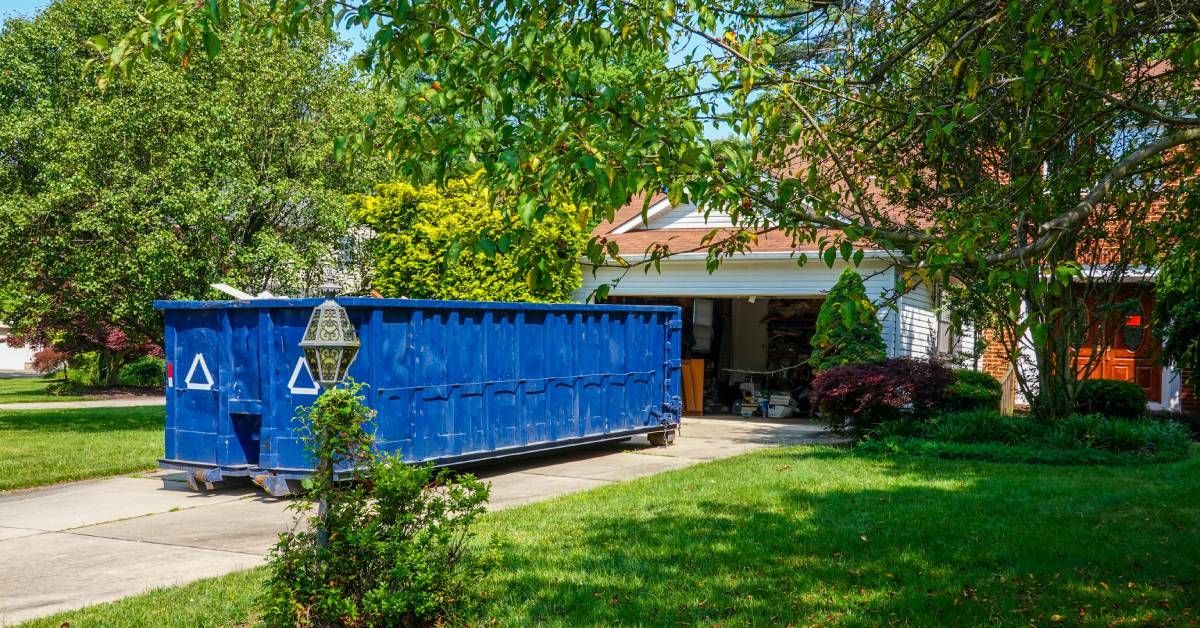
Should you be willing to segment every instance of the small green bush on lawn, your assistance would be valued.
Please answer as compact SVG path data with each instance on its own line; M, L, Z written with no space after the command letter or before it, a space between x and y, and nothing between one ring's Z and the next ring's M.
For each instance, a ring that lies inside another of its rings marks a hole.
M1097 413L1112 417L1134 419L1145 415L1147 400L1144 390L1136 384L1126 381L1102 379L1089 379L1079 383L1076 395L1076 406L1079 412L1087 414Z
M161 387L165 385L165 360L154 356L143 356L121 368L118 377L119 383L123 386L148 387Z
M945 411L989 410L998 410L1002 392L1002 387L999 381L987 373L966 369L954 370L955 381L947 389L941 404Z

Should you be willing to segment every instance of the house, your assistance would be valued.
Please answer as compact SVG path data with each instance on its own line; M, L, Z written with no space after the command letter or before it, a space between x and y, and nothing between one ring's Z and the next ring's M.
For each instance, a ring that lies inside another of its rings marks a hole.
M27 372L31 370L34 352L32 348L25 346L12 347L8 345L7 341L10 329L4 324L0 322L0 372Z
M613 222L598 225L593 233L618 244L622 257L632 264L644 258L644 253L650 245L667 244L673 253L661 262L661 273L641 265L630 270L614 264L597 268L584 264L583 285L577 296L583 300L603 283L611 286L607 302L639 304L675 304L684 308L684 357L704 359L705 405L723 409L739 397L740 383L752 382L757 388L792 392L799 398L811 375L806 366L817 314L826 294L847 265L839 259L831 268L819 259L815 243L796 244L779 230L761 233L749 251L726 259L715 273L707 272L705 236L715 229L733 227L728 214L710 212L707 216L694 205L672 205L664 194L654 196L642 220L643 197L634 199L617 213ZM937 355L977 368L974 332L953 336L947 317L939 315L934 292L922 285L904 294L896 294L897 272L891 251L866 249L858 270L871 297L881 306L878 315L883 326L883 337L890 356L928 357ZM800 264L801 253L807 255L808 263Z
M661 261L659 272L644 265L630 269L614 263L595 268L584 262L583 284L577 296L584 300L601 284L609 284L609 303L677 304L685 310L685 357L704 359L705 405L723 407L738 396L739 383L748 381L773 390L801 389L808 372L802 365L809 355L809 343L822 300L847 264L839 259L831 268L818 258L818 247L812 242L795 243L779 231L762 232L749 251L726 258L714 273L707 272L705 237L715 229L733 228L729 215L718 212L705 213L693 205L674 205L662 194L653 196L643 218L644 197L637 197L617 212L613 221L596 226L593 235L618 244L622 257L632 264L644 259L649 246L668 245L672 255ZM895 291L898 275L893 252L867 248L857 269L872 299L877 303L889 357L941 358L967 368L987 371L1001 380L1011 379L1010 364L998 343L986 344L970 327L955 335L947 312L940 308L938 292L923 284L902 294ZM1117 341L1096 358L1102 361L1093 376L1137 382L1147 391L1150 410L1182 411L1193 407L1177 371L1158 362L1155 341L1146 331L1153 306L1152 295L1143 301L1142 312L1125 319L1131 328L1116 334ZM801 255L806 255L809 263L799 264ZM1143 283L1152 276L1132 279Z

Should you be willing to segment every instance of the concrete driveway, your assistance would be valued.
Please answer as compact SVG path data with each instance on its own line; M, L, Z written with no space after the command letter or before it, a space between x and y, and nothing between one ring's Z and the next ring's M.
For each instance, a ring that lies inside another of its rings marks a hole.
M290 501L270 498L253 487L229 488L205 494L190 493L181 474L161 472L68 484L0 495L0 626L65 610L121 598L158 587L180 584L262 564L279 533L293 524L295 514L286 508ZM624 442L475 469L476 474L492 483L491 509L500 509L729 456L772 445L837 441L812 422L687 418L673 447L652 448L643 436Z
M164 406L166 402L165 396L128 396L116 398L88 400L66 401L25 402L0 404L0 411L35 410L61 410L103 408L114 408L144 406Z

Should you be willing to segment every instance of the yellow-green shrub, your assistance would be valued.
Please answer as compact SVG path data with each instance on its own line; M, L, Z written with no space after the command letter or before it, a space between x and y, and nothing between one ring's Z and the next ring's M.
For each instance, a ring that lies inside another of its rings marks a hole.
M478 176L448 182L444 190L429 185L418 188L404 182L377 186L375 195L357 197L352 204L356 217L374 231L372 285L385 297L397 297L499 301L566 301L582 283L579 261L588 239L573 207L556 208L529 225L493 206L488 191L477 183Z

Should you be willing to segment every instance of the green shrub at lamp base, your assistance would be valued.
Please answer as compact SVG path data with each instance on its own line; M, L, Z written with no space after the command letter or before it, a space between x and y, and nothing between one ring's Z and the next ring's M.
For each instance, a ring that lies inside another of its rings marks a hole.
M486 575L493 561L474 547L473 525L484 512L490 488L470 475L455 475L426 466L409 466L397 457L379 455L374 449L374 436L364 428L373 422L373 412L362 404L361 385L354 384L325 391L300 417L307 431L306 441L317 463L313 476L305 480L303 498L292 507L308 519L308 527L284 533L272 553L264 596L264 617L269 625L308 626L407 626L452 625L477 602L472 585ZM353 471L354 482L340 481L338 474Z

